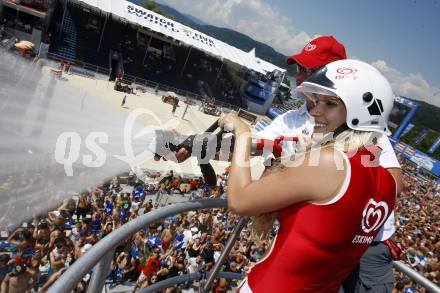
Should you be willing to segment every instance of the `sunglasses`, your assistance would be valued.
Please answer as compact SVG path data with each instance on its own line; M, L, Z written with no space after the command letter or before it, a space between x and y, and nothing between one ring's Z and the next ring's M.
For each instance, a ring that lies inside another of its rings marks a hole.
M321 69L323 67L310 68L304 67L297 63L296 62L296 67L295 74L301 73L305 73L307 76L311 76L314 73Z

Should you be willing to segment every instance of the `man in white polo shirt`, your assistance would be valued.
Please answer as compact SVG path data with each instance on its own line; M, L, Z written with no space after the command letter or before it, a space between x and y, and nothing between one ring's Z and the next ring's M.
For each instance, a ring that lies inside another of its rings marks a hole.
M392 258L388 247L383 242L391 237L395 233L394 212L393 212L371 246L363 256L358 267L353 272L344 284L344 289L346 293L351 292L391 292L393 287ZM295 77L297 86L318 70L327 64L337 60L346 59L346 54L344 46L337 41L333 36L322 36L313 40L306 45L300 53L292 56L287 59L287 64L297 66ZM314 118L308 113L314 106L312 101L306 100L302 106L298 109L289 111L279 116L263 130L257 133L257 137L266 139L273 140L280 136L289 137L303 135L308 136L312 134L314 129ZM389 140L385 135L381 135L378 139L378 144L382 150L379 159L379 164L395 175L394 177L400 179L396 182L398 193L401 188L400 177L401 179L400 165L398 162L393 149ZM296 150L294 143L287 142L283 144L283 154L294 154Z

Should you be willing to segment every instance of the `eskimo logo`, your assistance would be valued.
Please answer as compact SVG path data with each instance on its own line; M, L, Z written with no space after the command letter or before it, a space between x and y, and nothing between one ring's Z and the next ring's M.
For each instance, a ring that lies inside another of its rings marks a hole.
M342 74L353 74L357 72L358 70L356 68L346 67L341 67L343 68L338 68L336 71L337 73Z
M316 45L309 43L308 43L304 49L306 51L313 51L316 47Z
M362 230L366 233L370 233L368 232L374 231L381 227L388 217L388 213L389 211L387 203L383 201L377 203L374 199L370 199L366 205L363 212L362 223Z

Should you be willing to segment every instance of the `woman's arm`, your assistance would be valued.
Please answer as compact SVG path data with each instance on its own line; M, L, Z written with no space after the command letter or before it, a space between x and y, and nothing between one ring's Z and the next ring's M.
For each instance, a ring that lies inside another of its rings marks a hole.
M228 206L233 212L243 215L255 215L278 210L293 204L305 201L316 202L326 202L336 195L345 178L345 168L338 170L337 166L341 166L337 160L343 161L343 155L332 148L320 148L307 153L302 161L294 167L288 167L268 175L256 181L251 181L251 173L249 164L251 136L249 127L235 117L227 117L221 122L233 124L236 140L228 184Z
M396 185L397 195L398 195L402 192L403 188L401 173L401 169L399 168L386 168L393 177L396 183Z

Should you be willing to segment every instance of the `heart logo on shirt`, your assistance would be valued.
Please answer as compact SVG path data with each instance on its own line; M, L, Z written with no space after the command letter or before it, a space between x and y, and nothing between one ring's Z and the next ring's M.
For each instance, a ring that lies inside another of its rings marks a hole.
M383 201L377 203L374 199L370 199L366 205L363 211L363 216L361 226L362 224L362 230L366 233L376 230L382 226L386 220L388 216L389 209L387 203Z

